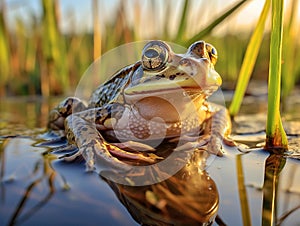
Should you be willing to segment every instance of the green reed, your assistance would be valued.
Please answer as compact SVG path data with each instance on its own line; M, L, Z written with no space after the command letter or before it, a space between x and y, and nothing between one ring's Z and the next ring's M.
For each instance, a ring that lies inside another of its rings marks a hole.
M262 11L256 27L252 35L246 50L245 56L241 67L235 92L233 99L229 108L230 115L236 115L238 112L242 103L243 97L245 93L248 83L253 71L258 54L260 50L261 45L264 33L265 25L268 14L270 8L271 0L266 0L264 7Z
M4 12L4 7L5 9L4 2L1 6L0 4L0 66L1 64L0 71L0 75L1 73L0 80L0 84L5 84L7 81L9 77L10 69L10 63L9 61L10 57L8 35L7 29L5 21ZM0 86L0 96L3 95L4 95L4 91L3 87Z
M288 10L286 19L287 23L284 27L283 42L284 47L282 51L283 57L282 55L283 60L282 69L282 91L283 101L287 98L293 89L295 85L297 79L297 75L299 67L299 52L297 56L297 52L298 42L297 44L298 37L298 33L300 30L298 29L299 25L297 23L297 11L299 4L299 0L292 0L289 5L289 10Z
M280 114L281 76L282 50L283 23L283 12L284 0L272 0L272 28L271 32L270 55L269 71L268 92L268 111L267 115L266 136L266 142L265 149L271 149L277 147L286 149L288 146L288 141L282 123Z
M42 94L48 96L49 92L47 84L51 84L52 88L57 87L57 92L67 91L66 90L69 86L69 80L67 74L67 66L65 41L59 29L59 8L58 1L46 0L42 0L43 12L42 25L42 50L43 58L47 60L42 64L41 77L47 80L41 83L46 85L42 87ZM55 86L56 81L59 83Z

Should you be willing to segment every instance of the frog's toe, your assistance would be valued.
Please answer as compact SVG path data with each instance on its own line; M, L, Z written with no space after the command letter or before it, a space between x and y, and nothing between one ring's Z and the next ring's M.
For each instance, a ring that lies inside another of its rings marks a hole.
M180 146L179 146L173 150L178 151L180 151L190 149L196 149L196 148L200 149L204 149L208 151L210 153L219 156L223 156L223 138L217 137L219 136L203 135L196 140L187 142Z
M82 158L83 156L82 157L82 153L81 151L77 149L78 150L74 151L71 153L66 154L60 157L60 159L62 159L68 162L70 162L74 161L78 158Z
M211 139L207 146L207 149L209 153L222 157L223 155L223 139L218 137L214 137L216 138Z
M202 148L206 145L207 145L210 139L210 136L208 135L204 135L195 139L195 137L189 137L189 139L185 139L183 140L188 141L183 144L175 148L174 151L180 151L185 150L198 148Z
M233 147L239 146L238 145L232 138L228 137L227 137L223 139L223 142L227 145Z
M157 149L155 149L149 145L143 143L132 141L126 141L128 142L116 143L112 143L113 145L118 147L119 148L123 150L134 151L142 151L142 152L146 151L151 152L153 152Z
M48 124L48 128L52 129L53 130L60 130L64 129L64 123L65 117L64 117L55 109L51 111L49 115Z

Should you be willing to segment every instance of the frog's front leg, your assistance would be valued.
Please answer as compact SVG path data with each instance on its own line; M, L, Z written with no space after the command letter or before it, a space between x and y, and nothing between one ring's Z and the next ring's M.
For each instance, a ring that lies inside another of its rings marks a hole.
M229 138L231 131L231 121L230 116L228 110L224 107L219 105L219 109L213 113L211 119L207 120L209 121L208 126L208 133L210 136L208 143L208 151L211 153L219 155L217 156L222 156L223 154L223 146L224 142L227 145L231 146L235 146L236 144Z
M205 125L203 133L200 137L186 137L187 142L181 146L177 147L176 150L181 150L193 148L200 148L207 144L207 152L220 156L224 155L223 154L223 144L231 146L235 146L235 143L229 137L231 130L231 120L228 111L225 107L221 106L212 106L211 112L211 116L205 120L204 126Z
M75 97L68 97L57 105L54 109L50 112L48 122L48 128L54 130L63 130L64 128L64 122L67 117L75 112L79 112L84 110L86 107L84 103L79 99Z
M91 109L75 114L73 114L66 118L65 123L66 136L70 144L75 144L78 148L78 152L71 156L64 157L65 160L70 161L74 160L76 157L81 156L85 159L88 172L94 169L96 163L101 165L102 168L108 167L112 168L116 168L125 170L129 169L130 165L123 162L119 159L126 159L145 162L148 163L152 163L156 162L156 158L146 153L132 152L124 150L113 144L108 143L103 137L98 129L105 126L105 119L109 116L111 117L112 114L110 106L109 110L101 108ZM115 112L118 114L121 112Z

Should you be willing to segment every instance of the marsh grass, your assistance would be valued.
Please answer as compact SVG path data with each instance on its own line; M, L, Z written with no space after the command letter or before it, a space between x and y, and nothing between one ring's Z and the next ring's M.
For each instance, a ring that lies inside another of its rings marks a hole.
M3 4L0 10L0 57L0 66L1 64L0 71L0 75L1 73L0 80L0 84L4 84L7 82L10 71L9 58L10 60L9 44L7 27L5 23L5 7ZM2 96L5 94L4 87L0 87L0 96Z
M236 115L238 112L242 103L243 97L246 91L250 78L252 74L261 45L264 34L266 21L270 8L271 0L265 0L265 4L255 29L251 37L247 47L246 51L241 68L239 73L237 85L235 90L235 94L229 108L230 115Z
M271 32L270 55L269 71L268 92L268 111L267 115L266 136L266 143L265 148L271 150L276 148L288 149L288 142L286 134L283 128L282 122L280 114L280 107L281 85L281 75L282 53L282 47L283 25L283 12L284 0L272 0L272 28Z
M297 24L297 17L298 11L297 11L299 4L299 0L292 0L288 6L286 21L287 21L284 26L283 41L283 45L282 56L283 60L282 69L282 94L283 100L287 100L286 99L292 91L294 87L296 82L299 78L300 73L299 60L300 55L297 51L297 45L298 35L300 31L299 28L299 24Z
M28 16L32 19L26 22L17 16L14 22L8 26L7 18L13 9L2 0L0 7L0 58L1 68L0 95L39 95L46 96L68 94L74 89L81 76L91 63L102 54L115 47L125 43L147 39L160 39L187 46L196 39L213 38L210 33L227 18L234 14L246 1L240 1L222 12L215 18L208 13L206 17L203 16L205 12L213 11L215 7L214 3L201 3L191 0L186 0L177 2L169 1L145 1L143 4L139 1L132 2L120 1L110 14L109 20L96 13L98 8L106 10L106 1L93 0L90 5L93 10L93 32L79 32L75 31L76 21L72 20L72 12L70 12L70 27L74 27L74 30L68 28L68 33L64 34L60 28L62 18L60 1L39 0L42 11L40 18L28 10ZM215 38L217 46L223 46L223 37ZM237 69L238 64L229 70L233 74ZM227 66L224 62L225 68L218 66L218 70L225 71ZM176 16L174 13L176 7ZM203 13L194 13L198 11ZM234 40L228 42L234 43Z

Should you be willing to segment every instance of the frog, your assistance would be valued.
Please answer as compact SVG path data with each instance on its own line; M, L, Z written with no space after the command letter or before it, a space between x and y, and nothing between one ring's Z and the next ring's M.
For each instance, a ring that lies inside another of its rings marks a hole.
M101 159L102 163L115 168L127 169L129 164L125 160L150 164L162 161L162 157L156 154L156 146L151 145L151 141L159 140L163 142L174 142L180 139L186 141L175 147L174 151L199 148L206 146L208 152L220 156L224 154L223 145L233 145L230 138L231 128L231 120L226 107L211 103L207 99L222 85L222 78L216 71L214 67L218 58L217 50L213 45L201 40L191 44L185 53L175 53L167 42L159 40L153 40L146 43L141 53L140 59L136 62L121 69L105 82L99 85L92 94L87 104L83 101L75 97L68 97L57 105L49 114L48 129L63 132L70 146L76 147L76 152L63 158L67 161L73 161L78 157L83 157L88 170L94 170L96 159Z

